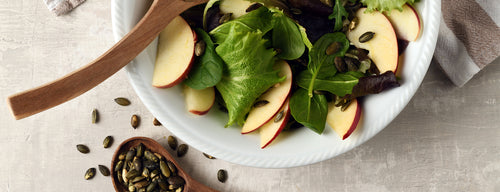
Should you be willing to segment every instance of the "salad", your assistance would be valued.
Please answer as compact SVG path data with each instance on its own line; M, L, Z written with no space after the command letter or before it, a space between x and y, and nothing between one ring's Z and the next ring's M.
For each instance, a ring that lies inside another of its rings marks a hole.
M156 62L153 77L153 86L165 89L183 83L187 109L192 113L202 115L214 108L214 103L228 114L228 121L225 127L236 125L242 128L242 134L260 131L262 149L270 144L283 130L306 127L319 134L323 132L327 124L335 130L342 139L346 139L356 128L361 112L362 98L367 95L379 93L399 85L396 73L399 67L398 58L409 41L417 40L421 28L418 13L411 7L415 0L232 0L211 0L206 4L192 8L173 20L160 35Z

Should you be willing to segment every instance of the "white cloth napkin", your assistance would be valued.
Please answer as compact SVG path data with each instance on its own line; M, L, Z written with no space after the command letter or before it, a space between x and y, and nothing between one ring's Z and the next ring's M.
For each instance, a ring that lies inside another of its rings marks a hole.
M57 15L61 15L66 13L70 11L85 1L86 0L44 0L49 10L53 12Z
M500 0L442 0L442 13L441 24L434 56L445 72L455 85L462 86L474 76L478 72L493 61L500 56Z

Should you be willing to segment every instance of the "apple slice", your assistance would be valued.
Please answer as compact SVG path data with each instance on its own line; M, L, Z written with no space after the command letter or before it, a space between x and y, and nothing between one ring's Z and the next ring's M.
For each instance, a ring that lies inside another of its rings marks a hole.
M259 128L260 136L260 144L261 148L265 148L267 146L279 135L286 125L290 116L289 99L287 99L277 114L269 121L261 127Z
M355 98L348 107L343 111L341 111L341 107L336 107L334 102L329 102L329 109L326 121L329 126L344 140L349 137L356 128L360 119L361 113L361 108L359 104Z
M247 13L246 11L249 6L253 4L254 3L249 1L243 0L222 0L219 6L221 13L225 14L228 13L232 13L231 19L235 19Z
M408 41L416 41L420 34L421 29L421 25L420 18L418 13L411 5L405 4L402 11L396 10L390 11L390 15L386 15L390 21L395 31L398 38Z
M196 35L186 21L181 17L177 15L160 34L159 37L156 60L153 73L152 86L160 88L167 88L175 86L184 80L187 76L194 59L194 50L196 39Z
M279 83L272 87L257 99L257 102L264 102L262 107L258 103L251 109L243 126L241 132L243 134L249 133L257 129L263 125L267 122L276 114L283 104L288 97L291 89L292 83L292 73L291 69L289 65L286 61L280 60L276 64L280 71L280 76L286 76L286 78L283 82Z
M398 46L395 32L389 20L381 13L377 11L370 12L365 12L367 8L362 8L357 11L355 16L357 17L359 22L353 30L348 31L347 36L350 42L356 47L365 49L369 51L368 57L369 56L375 64L381 73L388 71L396 72L398 65ZM375 33L372 39L366 42L362 43L359 40L360 36L368 32L372 32Z
M194 89L186 85L184 85L184 91L186 107L189 112L198 115L203 115L207 113L211 108L213 105L215 101L215 92L214 87L204 88L206 89L198 90Z

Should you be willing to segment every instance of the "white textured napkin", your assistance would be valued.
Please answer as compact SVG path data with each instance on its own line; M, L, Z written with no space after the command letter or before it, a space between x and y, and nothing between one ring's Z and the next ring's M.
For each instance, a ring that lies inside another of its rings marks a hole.
M440 29L434 57L438 61L442 68L455 85L462 86L484 67L500 56L500 0L442 0L442 16Z
M85 1L86 0L44 0L49 10L50 10L56 14L57 15L61 15L66 13L70 11Z

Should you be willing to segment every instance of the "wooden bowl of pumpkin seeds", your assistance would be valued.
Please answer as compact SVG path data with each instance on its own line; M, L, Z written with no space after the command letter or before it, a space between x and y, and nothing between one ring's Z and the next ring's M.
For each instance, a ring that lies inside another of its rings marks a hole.
M147 192L158 191L179 192L183 191L187 192L192 191L216 191L192 179L187 173L183 171L175 160L161 144L150 138L144 137L134 137L123 141L114 153L111 165L111 172L112 180L115 190L119 192L131 191L132 192Z

